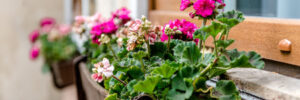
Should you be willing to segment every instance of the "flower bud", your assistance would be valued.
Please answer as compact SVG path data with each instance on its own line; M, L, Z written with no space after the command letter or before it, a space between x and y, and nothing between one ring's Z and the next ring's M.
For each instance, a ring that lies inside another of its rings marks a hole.
M102 34L100 39L98 40L102 43L109 43L110 42L110 38L107 36L108 35Z
M179 30L177 30L176 29L175 34L181 34L183 33Z
M142 14L142 18L141 18L144 23L146 21L146 17L143 15Z

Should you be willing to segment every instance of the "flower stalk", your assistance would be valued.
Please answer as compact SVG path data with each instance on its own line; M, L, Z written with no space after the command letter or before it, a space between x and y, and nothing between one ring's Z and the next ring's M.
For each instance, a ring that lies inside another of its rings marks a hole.
M125 82L113 75L112 76L113 78L120 82L125 86L127 85Z
M111 44L109 43L107 43L108 48L109 48L113 55L115 59L120 60L116 54L111 46Z
M205 69L200 72L200 76L204 76L217 62L218 60L218 58L215 58L214 61L209 64Z

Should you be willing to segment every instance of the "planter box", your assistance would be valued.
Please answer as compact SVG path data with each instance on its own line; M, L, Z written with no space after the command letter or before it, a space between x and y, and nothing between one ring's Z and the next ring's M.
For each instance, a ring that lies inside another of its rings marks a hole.
M104 100L107 95L108 94L106 90L98 84L91 78L91 74L86 66L85 60L86 62L86 57L81 56L74 59L75 70L76 78L76 83L78 98L78 100Z
M57 63L53 63L51 67L50 68L53 79L54 85L58 88L63 88L74 83L75 76L74 78L75 73L74 72L74 67L72 62L73 60L72 58L71 60L63 61Z
M226 74L226 78L234 81L240 90L243 100L265 100L263 99L272 100L300 100L300 80L293 78L292 78L271 72L266 71L257 69L247 68L236 68L229 70ZM107 95L108 94L106 90L98 84L91 78L91 74L87 68L86 65L85 60L86 62L86 57L78 57L74 60L75 68L76 80L76 84L78 95L78 100L104 100L104 99ZM138 98L134 100L145 100L142 98ZM258 98L254 97L258 95Z

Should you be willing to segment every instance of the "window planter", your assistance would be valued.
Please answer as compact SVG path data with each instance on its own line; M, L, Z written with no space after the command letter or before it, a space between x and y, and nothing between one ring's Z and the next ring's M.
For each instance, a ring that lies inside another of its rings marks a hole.
M99 85L91 78L91 74L88 70L86 66L85 60L86 62L86 58L85 56L81 56L74 59L75 70L76 78L76 83L78 98L78 100L104 100L104 99L108 93L107 92L104 88Z
M53 78L54 85L58 88L63 88L74 83L74 69L73 62L72 64L73 59L69 59L71 60L62 61L55 63L54 62L50 68L51 73Z

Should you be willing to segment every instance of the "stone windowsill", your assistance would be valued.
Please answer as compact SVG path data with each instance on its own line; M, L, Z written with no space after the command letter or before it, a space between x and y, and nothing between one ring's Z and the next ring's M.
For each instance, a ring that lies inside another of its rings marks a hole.
M226 75L228 79L233 80L236 84L238 88L242 90L258 96L268 100L300 100L300 80L298 79L289 77L272 72L270 72L262 70L249 68L237 68L229 70L228 70Z

